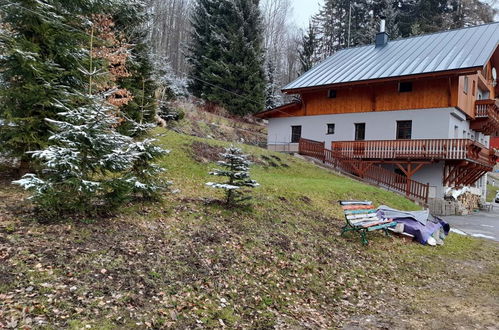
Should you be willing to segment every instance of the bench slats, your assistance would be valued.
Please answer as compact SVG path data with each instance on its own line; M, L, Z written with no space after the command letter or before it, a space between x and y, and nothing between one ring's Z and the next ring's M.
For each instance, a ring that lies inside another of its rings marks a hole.
M363 214L370 213L375 213L378 211L374 209L370 210L367 210L367 209L365 210L345 210L344 213L347 214L352 214L365 213Z
M350 215L346 215L346 217L348 220L363 219L361 218L370 219L378 219L378 218L377 214L373 213L371 214L360 214Z
M359 231L361 235L362 243L367 244L368 242L365 233L368 231L372 231L380 229L384 230L387 234L387 228L395 227L397 223L390 219L380 219L377 214L377 211L370 201L340 201L341 206L344 213L347 224L342 230L342 234L350 230Z

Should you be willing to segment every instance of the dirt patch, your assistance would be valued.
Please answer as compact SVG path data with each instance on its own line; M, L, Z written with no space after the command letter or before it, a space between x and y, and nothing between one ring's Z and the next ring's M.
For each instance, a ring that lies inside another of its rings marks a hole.
M221 147L212 146L208 144L201 142L194 142L191 146L193 154L195 160L202 163L217 162L220 158L220 154L224 152L225 149Z

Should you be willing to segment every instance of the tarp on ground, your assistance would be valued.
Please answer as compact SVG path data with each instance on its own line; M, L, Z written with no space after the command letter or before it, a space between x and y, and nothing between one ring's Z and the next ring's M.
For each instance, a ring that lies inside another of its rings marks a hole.
M404 211L398 210L382 205L377 209L379 218L392 219L398 223L404 224L404 233L406 233L414 236L417 241L422 244L427 244L428 240L434 233L438 232L442 229L444 234L448 235L450 228L449 224L441 219L430 214L429 210L421 211Z

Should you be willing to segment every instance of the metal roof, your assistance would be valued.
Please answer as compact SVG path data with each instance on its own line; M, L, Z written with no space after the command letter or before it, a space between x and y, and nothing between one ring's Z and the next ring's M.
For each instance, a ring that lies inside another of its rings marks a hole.
M471 68L484 66L492 55L499 43L499 22L488 24L389 41L385 46L375 48L375 44L345 49L339 51L323 61L283 88L283 91L337 84L377 79L388 78Z

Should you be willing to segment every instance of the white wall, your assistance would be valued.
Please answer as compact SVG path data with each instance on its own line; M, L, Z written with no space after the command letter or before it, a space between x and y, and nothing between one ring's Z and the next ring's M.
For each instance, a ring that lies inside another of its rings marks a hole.
M466 120L466 118L464 114L455 108L450 114L449 129L449 138L467 138L472 139L488 147L490 143L490 137L478 132L473 131L470 127L470 122ZM454 135L457 130L457 137Z
M443 139L454 138L454 127L458 125L459 138L463 138L463 131L470 132L469 123L461 112L454 108L441 108L437 109L428 109L355 113L308 116L273 118L269 119L268 128L268 144L287 143L291 142L291 125L302 125L302 137L314 140L326 142L326 146L330 147L331 141L349 141L354 140L354 123L366 123L366 140L392 140L396 138L396 122L402 120L412 120L412 139ZM335 123L335 134L330 135L326 134L328 123ZM479 135L474 131L472 135Z

